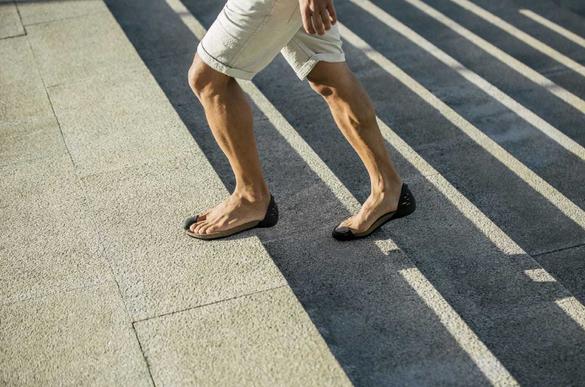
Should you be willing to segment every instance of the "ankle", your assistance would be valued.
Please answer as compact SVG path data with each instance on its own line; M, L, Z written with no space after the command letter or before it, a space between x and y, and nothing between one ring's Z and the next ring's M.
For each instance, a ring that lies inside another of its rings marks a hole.
M382 177L371 182L371 192L373 196L377 196L381 197L388 196L399 195L402 187L403 182L399 176L395 175L391 177Z
M269 200L270 196L270 192L266 184L259 186L236 187L232 195L251 203L265 202Z

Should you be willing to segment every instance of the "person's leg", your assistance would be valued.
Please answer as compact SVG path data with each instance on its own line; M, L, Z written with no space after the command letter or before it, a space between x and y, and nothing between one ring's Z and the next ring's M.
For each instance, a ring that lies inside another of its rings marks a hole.
M392 162L377 124L375 111L373 105L364 89L348 67L345 62L328 62L320 61L313 68L307 77L312 88L318 93L323 96L329 107L336 124L362 160L368 172L371 184L371 194L363 204L359 212L341 222L341 226L346 226L358 232L365 231L381 214L397 209L402 183L401 179Z
M210 67L196 55L188 74L188 81L193 91L200 101L204 109L207 120L216 141L228 159L235 176L236 184L235 190L226 200L215 207L204 212L190 228L192 232L201 234L214 232L230 229L241 224L255 220L259 220L264 217L270 198L269 190L264 180L253 131L253 121L252 112L242 90L235 79L217 71Z

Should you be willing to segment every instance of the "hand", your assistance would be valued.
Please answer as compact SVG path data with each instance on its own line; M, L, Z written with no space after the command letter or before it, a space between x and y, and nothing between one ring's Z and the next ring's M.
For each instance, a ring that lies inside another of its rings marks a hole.
M304 28L307 33L312 34L318 33L319 35L323 35L325 31L330 29L332 24L333 24L337 21L336 14L333 4L333 0L299 0L299 4Z

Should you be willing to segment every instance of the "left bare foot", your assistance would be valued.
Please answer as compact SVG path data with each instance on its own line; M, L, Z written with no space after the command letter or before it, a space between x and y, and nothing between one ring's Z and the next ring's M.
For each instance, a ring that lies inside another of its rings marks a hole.
M397 209L401 191L401 185L397 185L382 192L371 193L358 212L340 223L339 227L344 226L349 227L354 233L366 231L381 215L393 211Z

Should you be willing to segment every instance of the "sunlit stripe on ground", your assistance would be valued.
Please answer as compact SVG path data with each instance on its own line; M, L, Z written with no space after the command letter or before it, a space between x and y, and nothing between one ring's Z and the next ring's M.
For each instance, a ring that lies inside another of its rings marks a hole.
M425 277L418 270L400 271L402 275L435 314L461 347L470 357L486 377L495 385L517 385L517 383L505 368L471 329ZM346 207L349 211L354 212L359 208L360 204L335 175L282 115L251 81L238 81L244 90L296 152L300 155L336 196ZM167 0L168 4L182 19L199 40L205 32L204 27L193 17L179 0ZM402 155L410 159L416 158L424 162L405 142L399 142L402 146L399 150ZM512 254L520 253L526 255L520 248L512 242L513 248L507 246L503 250ZM504 233L483 216L492 226L492 230L488 230L488 234L499 233ZM394 242L390 242L390 246L379 247L385 251L398 249ZM425 171L433 175L437 173L429 164ZM476 214L470 216L477 217L481 212L476 208Z
M581 75L585 77L585 67L572 59L543 43L490 12L467 0L449 0L454 3L455 3L511 35L561 64L571 69Z
M503 92L483 78L470 70L456 60L411 29L370 1L366 0L349 0L366 11L376 18L414 43L426 51L458 73L470 82L492 97L533 126L544 133L567 150L583 160L585 160L585 148L570 138L547 122Z
M575 297L572 296L555 301L557 305L567 313L584 331L585 329L585 308Z
M399 271L401 275L417 293L430 309L432 309L445 327L458 342L461 347L468 353L473 352L489 352L488 349L468 326L465 322L449 305L446 301L433 286L417 268L407 268ZM494 386L507 386L518 385L515 379L505 370L500 362L494 357L477 357L473 359L478 367L490 381ZM471 343L482 347L469 347Z
M497 59L533 82L542 87L578 110L585 113L585 101L567 90L556 84L536 71L472 32L420 0L404 0L444 25Z
M585 212L557 190L486 135L411 77L355 34L339 22L339 27L342 37L351 44L360 49L373 61L437 110L448 120L520 178L568 217L585 230Z
M526 9L520 9L519 13L544 26L557 33L576 44L581 46L585 48L585 39L573 32L549 20L530 10Z

